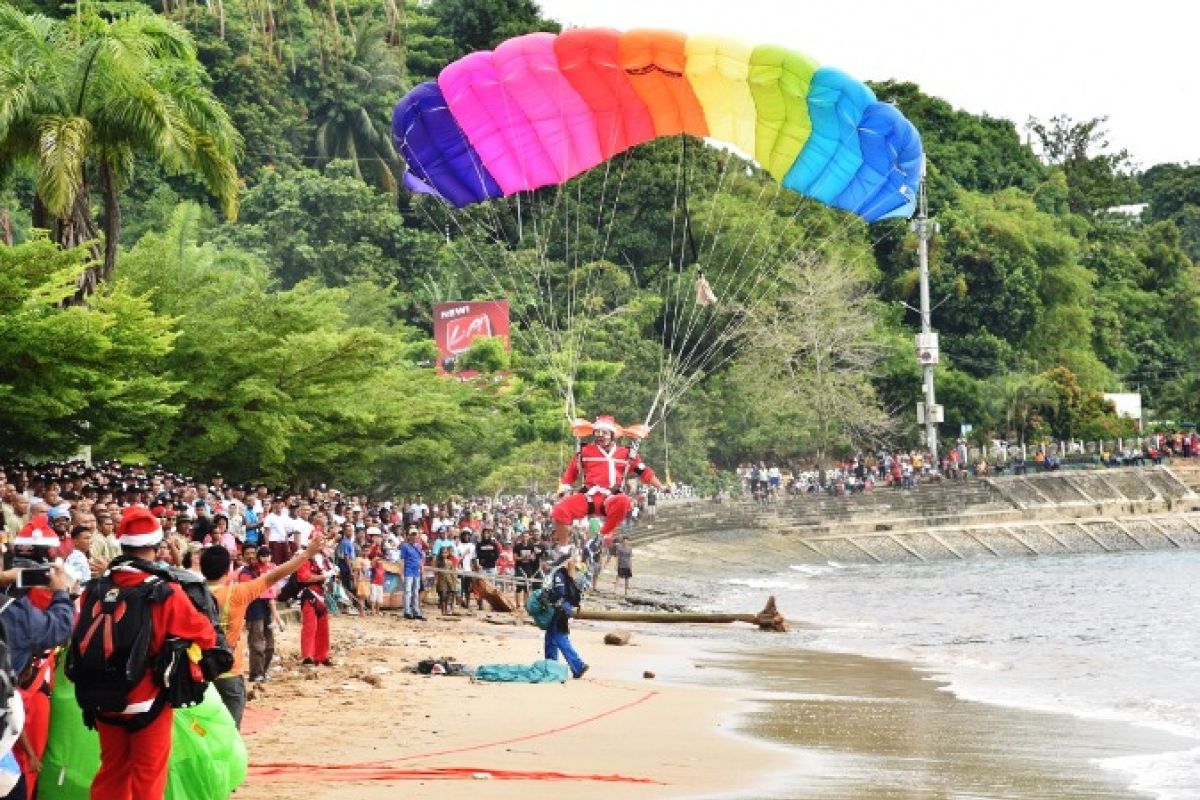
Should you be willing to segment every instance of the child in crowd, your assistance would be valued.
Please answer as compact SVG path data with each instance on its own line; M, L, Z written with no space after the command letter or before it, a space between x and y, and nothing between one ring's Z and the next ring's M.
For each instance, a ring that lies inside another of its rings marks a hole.
M384 591L385 572L381 558L376 557L372 562L370 584L370 594L369 599L370 609L376 614L380 614Z
M368 558L360 556L354 560L355 592L365 612L369 612L370 591L372 571L371 562Z

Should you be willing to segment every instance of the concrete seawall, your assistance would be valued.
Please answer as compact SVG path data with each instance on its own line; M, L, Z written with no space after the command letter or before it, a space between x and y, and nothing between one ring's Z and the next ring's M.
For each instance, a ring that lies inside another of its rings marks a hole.
M1146 550L1200 549L1200 467L1179 466L1098 470L990 478L959 483L924 484L912 490L880 489L870 494L841 497L808 495L767 504L739 502L718 505L703 501L662 507L653 525L639 525L633 539L642 542L716 532L766 530L795 539L798 562L905 563L987 557L1016 557Z

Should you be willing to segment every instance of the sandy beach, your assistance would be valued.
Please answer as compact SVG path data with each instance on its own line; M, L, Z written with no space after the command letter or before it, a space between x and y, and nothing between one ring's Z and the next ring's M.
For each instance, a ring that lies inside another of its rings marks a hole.
M694 642L636 633L628 647L605 646L601 639L612 624L574 622L572 639L592 668L584 679L561 685L475 684L465 677L420 675L410 671L421 658L450 658L472 666L484 663L527 663L540 657L542 633L530 624L514 625L508 615L479 613L450 619L431 614L427 623L405 621L398 613L377 617L334 617L332 623L334 668L297 667L296 625L282 635L282 669L247 710L245 741L250 754L250 777L236 796L250 800L395 797L399 789L409 797L510 798L548 797L568 786L572 798L656 798L718 795L765 786L792 762L787 751L733 733L734 716L748 709L752 692L734 687L689 686L680 681L697 668Z

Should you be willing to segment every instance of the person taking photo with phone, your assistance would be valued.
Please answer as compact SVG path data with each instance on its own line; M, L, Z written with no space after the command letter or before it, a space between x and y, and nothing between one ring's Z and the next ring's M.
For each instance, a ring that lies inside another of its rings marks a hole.
M25 725L13 753L24 775L8 796L22 799L31 795L40 767L40 760L45 748L49 723L49 697L42 689L55 668L54 650L69 639L75 618L75 608L67 591L71 580L62 566L49 563L50 554L58 547L59 539L43 513L34 517L21 529L13 543L18 555L14 560L14 568L0 573L0 585L5 593L0 599L0 622L3 626L13 670L20 678L16 687L24 707Z

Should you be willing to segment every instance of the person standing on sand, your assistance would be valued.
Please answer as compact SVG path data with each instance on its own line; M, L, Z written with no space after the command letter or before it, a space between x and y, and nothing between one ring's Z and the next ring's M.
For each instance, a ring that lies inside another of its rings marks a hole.
M627 536L623 535L619 539L614 548L617 561L616 577L614 581L614 591L616 591L617 583L624 578L624 597L628 596L629 581L632 576L632 563L633 551L632 546Z
M575 581L576 560L570 559L565 566L558 568L553 571L548 592L550 602L555 608L554 616L545 632L544 653L547 660L555 661L561 652L569 667L574 678L582 678L589 668L575 649L570 639L569 621L577 612L581 602L582 596L579 588Z
M244 583L232 570L232 558L225 547L215 544L201 551L199 561L201 571L221 610L221 623L234 652L233 666L228 672L216 678L213 682L232 718L236 728L240 727L246 703L246 690L245 679L246 663L241 645L241 634L246 621L247 609L271 586L289 576L319 552L324 543L323 533L313 533L306 548L287 561Z
M419 542L420 531L415 525L407 530L406 540L401 546L400 553L403 564L404 598L404 615L406 619L425 621L420 602L420 594L425 556Z

